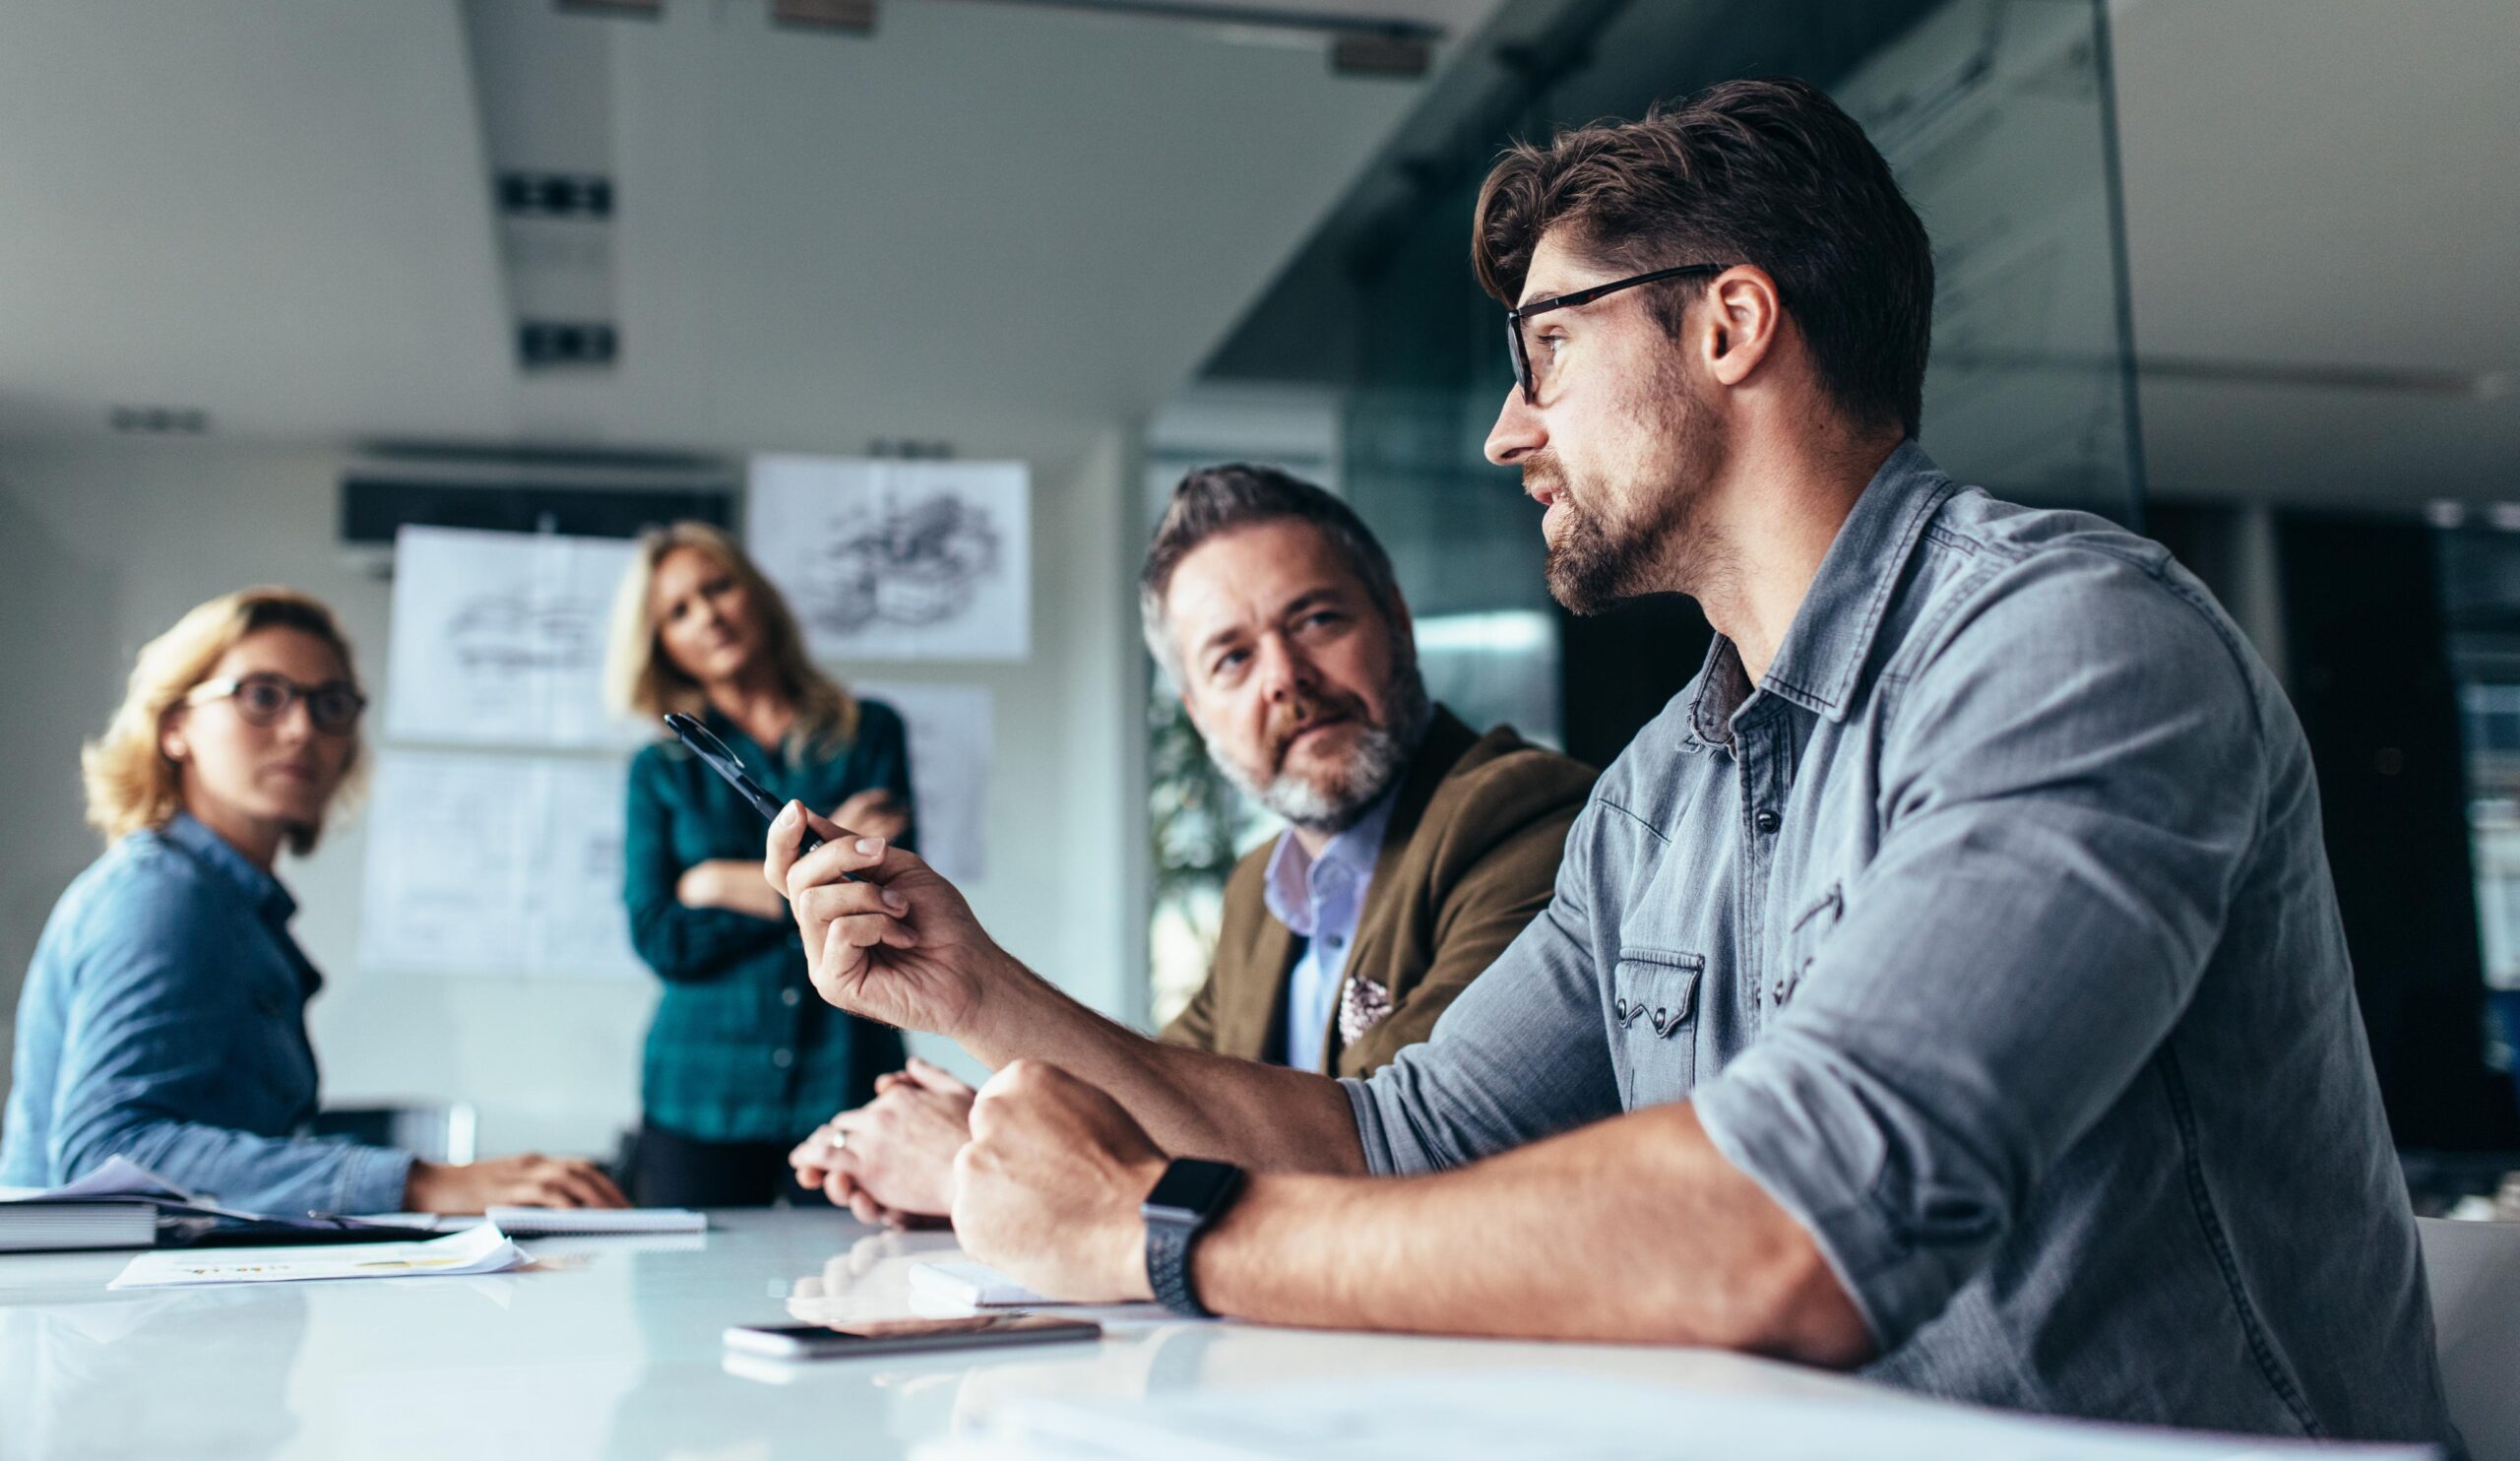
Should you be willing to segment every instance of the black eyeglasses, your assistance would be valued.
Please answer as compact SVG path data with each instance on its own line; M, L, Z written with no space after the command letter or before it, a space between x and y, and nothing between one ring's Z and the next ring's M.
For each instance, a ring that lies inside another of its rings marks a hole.
M1589 304L1606 295L1643 285L1686 276L1719 274L1733 265L1705 263L1680 266L1645 273L1507 309L1509 348L1516 379L1528 405L1539 406L1539 385L1523 328L1524 322L1535 315Z
M221 698L232 699L239 715L249 724L266 728L279 722L299 699L306 701L311 723L319 732L344 735L355 728L368 702L349 682L337 680L306 686L275 672L257 672L246 675L208 681L194 688L185 698L185 703L195 705Z

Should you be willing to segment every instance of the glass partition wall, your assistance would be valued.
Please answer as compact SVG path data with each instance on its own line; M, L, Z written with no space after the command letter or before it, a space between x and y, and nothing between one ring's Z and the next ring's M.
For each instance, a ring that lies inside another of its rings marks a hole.
M1273 462L1344 494L1387 545L1413 609L1431 693L1477 727L1509 722L1525 734L1604 765L1697 668L1710 631L1687 600L1641 603L1588 620L1565 615L1545 594L1539 518L1514 473L1487 465L1481 445L1511 380L1498 304L1480 292L1467 262L1471 208L1489 161L1505 142L1606 116L1631 117L1727 77L1788 73L1823 84L1873 135L1927 223L1936 251L1935 349L1925 395L1922 444L1956 475L2020 500L2081 507L2134 524L2143 510L2103 0L1669 0L1511 2L1428 95L1418 113L1149 435L1148 523L1182 470L1219 459ZM1275 832L1216 775L1159 672L1151 706L1156 900L1154 1010L1166 1018L1203 980L1224 879L1235 857Z

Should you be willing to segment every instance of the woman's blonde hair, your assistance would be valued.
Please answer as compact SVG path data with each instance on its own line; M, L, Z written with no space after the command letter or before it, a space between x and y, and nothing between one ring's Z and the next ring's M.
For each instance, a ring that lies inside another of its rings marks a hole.
M292 628L326 642L340 658L346 677L357 684L352 647L328 606L312 597L284 587L259 586L224 595L196 606L140 651L123 698L102 734L83 746L81 756L87 821L111 842L135 831L161 829L182 806L182 767L164 753L161 736L166 719L238 643L266 628ZM346 805L353 799L364 769L363 743L353 730L349 759L331 805ZM302 857L312 851L320 838L321 826L292 827L286 838L290 851Z
M604 680L606 699L615 712L653 722L669 711L700 717L709 708L705 692L663 650L650 602L656 570L668 554L685 549L694 550L741 583L753 607L778 685L797 713L795 726L786 740L788 752L807 745L825 753L848 746L857 733L858 706L852 695L811 662L799 627L785 600L727 533L709 524L686 521L647 532L615 599Z

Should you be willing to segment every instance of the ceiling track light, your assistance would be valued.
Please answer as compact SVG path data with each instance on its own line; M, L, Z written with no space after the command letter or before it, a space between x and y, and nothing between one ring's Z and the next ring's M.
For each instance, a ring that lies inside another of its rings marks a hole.
M1259 6L1182 3L1178 0L994 0L994 3L1081 11L1124 18L1193 24L1221 30L1280 32L1325 38L1330 71L1339 76L1409 79L1422 78L1431 67L1435 47L1444 35L1440 27L1411 20L1284 10ZM879 0L770 0L770 20L779 27L869 36L876 31ZM552 0L562 13L657 20L662 17L664 0Z
M1274 32L1320 36L1330 41L1328 60L1334 74L1413 79L1423 76L1430 67L1434 46L1444 37L1440 27L1410 20L1285 10L1233 4L1188 4L1173 0L991 0L991 3L1090 12L1125 18L1185 23L1227 30Z
M824 31L859 35L871 35L876 28L878 9L876 0L773 0L770 17L775 25L794 29Z

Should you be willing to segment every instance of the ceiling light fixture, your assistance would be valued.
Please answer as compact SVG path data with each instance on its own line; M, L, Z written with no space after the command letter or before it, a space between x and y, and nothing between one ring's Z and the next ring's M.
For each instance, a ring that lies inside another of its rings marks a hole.
M1184 3L1180 0L991 0L995 3L1091 12L1127 18L1187 23L1219 29L1317 35L1330 41L1328 60L1334 74L1412 79L1425 75L1443 32L1439 27L1413 20L1323 12L1284 10L1236 4Z
M788 28L826 31L858 35L871 35L876 28L878 9L876 0L773 0L771 18L775 24Z

